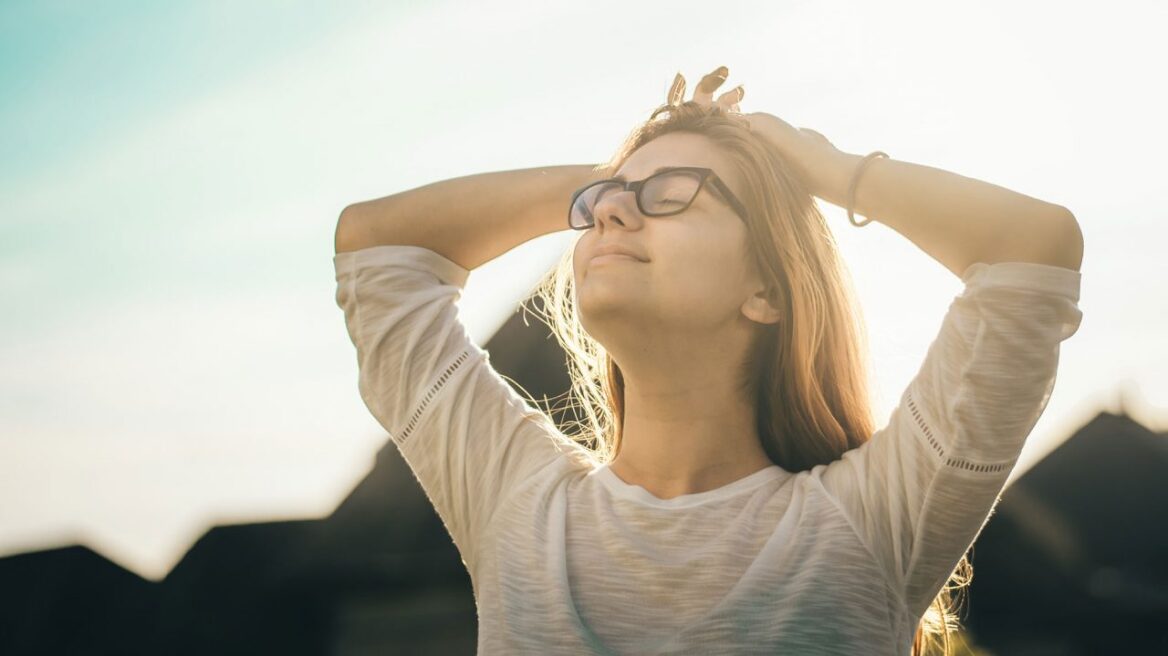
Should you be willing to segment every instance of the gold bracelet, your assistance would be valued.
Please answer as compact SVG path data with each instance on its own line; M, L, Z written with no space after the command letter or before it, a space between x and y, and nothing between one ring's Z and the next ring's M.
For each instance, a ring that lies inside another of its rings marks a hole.
M869 223L874 219L868 218L863 222L857 222L853 214L853 208L855 201L855 195L858 184L859 178L864 168L873 160L879 157L890 158L889 155L881 151L875 151L865 156L858 164L849 186L846 204L849 221L857 227L863 227Z

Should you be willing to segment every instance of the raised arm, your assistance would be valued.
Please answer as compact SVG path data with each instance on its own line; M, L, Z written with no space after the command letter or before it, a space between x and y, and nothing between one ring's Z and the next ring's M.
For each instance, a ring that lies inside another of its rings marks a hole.
M861 172L855 192L853 213L890 226L960 278L973 263L1025 262L1079 270L1083 254L1083 235L1075 217L1067 208L986 182L932 167L886 158L876 158ZM746 113L752 131L770 140L789 160L814 195L841 207L847 207L847 191L863 157L836 149L822 134L807 128L796 128L777 116L763 112Z
M588 467L590 458L583 446L561 433L548 415L525 400L490 364L489 353L473 342L458 316L456 303L472 269L537 236L568 228L567 216L570 194L596 174L592 165L576 165L486 173L445 180L383 198L349 205L341 214L335 235L337 298L357 353L360 397L391 438L427 494L462 555L470 573L475 577L480 545L489 538L493 519L522 485L564 455L576 467Z
M867 166L860 177L855 196L855 213L885 224L907 238L959 277L974 263L1029 262L1079 270L1083 255L1083 235L1075 217L1064 207L986 182L933 167L892 159L877 158ZM832 179L836 181L824 187L831 192L825 200L846 208L846 190L862 156L840 152L834 159Z
M350 204L341 214L335 236L335 252L340 253L381 245L409 245L420 246L436 252L470 271L529 240L548 233L567 229L568 203L572 192L590 181L601 179L595 165L561 165L475 174L436 182L381 198Z

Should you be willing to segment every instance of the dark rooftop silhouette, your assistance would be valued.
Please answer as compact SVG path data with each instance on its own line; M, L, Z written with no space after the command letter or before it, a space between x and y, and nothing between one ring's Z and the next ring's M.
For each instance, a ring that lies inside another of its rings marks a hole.
M327 519L219 526L208 530L161 583L146 581L80 545L0 558L0 654L388 654L474 654L477 631L470 578L448 534L396 448L387 439L372 470ZM974 643L996 653L1016 655L1168 653L1168 570L1162 557L1168 550L1168 441L1125 416L1101 413L1009 487L973 549L974 579L964 622ZM517 312L487 344L494 367L537 399L554 398L568 388L563 352L542 323Z

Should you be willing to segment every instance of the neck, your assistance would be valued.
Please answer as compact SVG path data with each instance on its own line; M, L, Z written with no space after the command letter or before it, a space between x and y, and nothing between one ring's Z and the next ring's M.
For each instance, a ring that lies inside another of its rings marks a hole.
M609 468L627 483L641 486L658 498L664 499L716 489L772 465L759 440L753 404L737 396L733 367L706 368L689 369L689 374L676 368L647 379L624 370L624 418L620 451ZM717 375L706 375L710 371L722 372Z

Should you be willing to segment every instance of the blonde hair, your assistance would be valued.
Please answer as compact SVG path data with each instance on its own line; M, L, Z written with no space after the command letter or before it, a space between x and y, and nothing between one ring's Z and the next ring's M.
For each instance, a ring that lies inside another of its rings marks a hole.
M869 399L867 336L858 303L832 233L810 193L775 146L751 133L745 117L713 107L686 102L659 106L645 123L636 126L610 161L595 170L611 176L632 153L655 138L673 132L695 133L709 138L731 163L733 177L741 181L740 199L746 207L749 257L771 292L769 298L782 315L777 324L758 324L749 357L738 364L740 391L755 400L757 430L766 453L775 464L792 473L830 462L866 442L875 430ZM587 447L599 462L610 462L620 451L624 411L624 380L618 364L581 326L576 303L572 261L572 247L535 288L543 307L535 309L566 352L571 387L566 410L581 418L568 422L565 434ZM949 591L966 586L973 575L970 562L964 554L949 582L931 604L915 633L911 655L952 653L949 632L960 628Z

